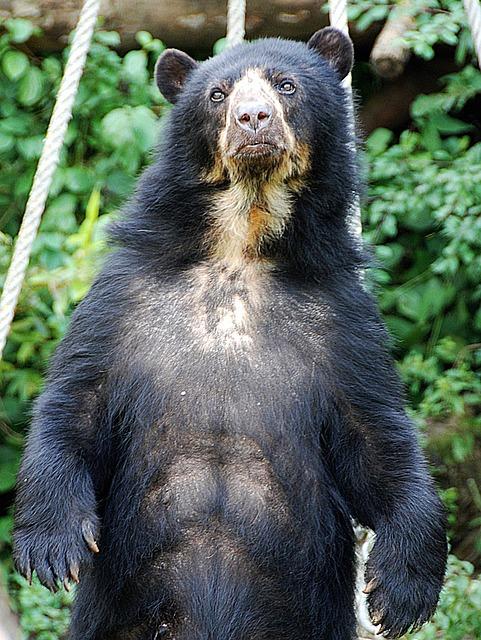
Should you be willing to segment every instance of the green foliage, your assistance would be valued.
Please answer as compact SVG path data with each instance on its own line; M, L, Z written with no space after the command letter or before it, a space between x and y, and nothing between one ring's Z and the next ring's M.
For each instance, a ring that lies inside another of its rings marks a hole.
M11 590L13 599L25 639L32 638L39 640L57 640L65 635L69 621L69 614L74 592L67 592L62 589L56 594L50 592L34 577L31 585L23 578L16 574L11 577L12 586Z
M430 59L434 57L434 47L438 44L444 44L451 45L456 47L455 55L456 61L461 63L465 61L467 54L473 52L473 45L471 36L462 2L458 0L411 0L407 2L399 1L393 4L390 0L352 0L349 4L348 13L349 19L355 21L357 30L365 30L375 22L385 20L390 16L395 18L396 14L413 16L414 28L406 33L403 40L416 55L425 59Z
M419 96L411 106L415 130L404 131L396 142L390 130L378 129L367 140L370 185L364 215L364 235L376 248L377 268L374 275L381 288L380 302L382 311L394 337L401 372L407 385L418 422L422 425L438 422L452 423L442 449L446 463L460 463L471 455L481 431L481 346L479 339L481 323L481 143L472 143L470 125L459 118L460 111L471 98L481 91L481 72L468 65L458 73L445 77L440 93Z
M440 602L436 613L433 622L424 627L418 632L409 637L413 640L438 640L442 638L446 640L474 640L481 637L481 579L473 577L474 567L468 562L461 561L451 554L448 561L448 568L445 586L441 595Z
M151 81L153 63L164 46L146 32L140 32L137 37L143 48L128 52L123 58L111 48L119 44L118 33L98 31L95 36L81 83L60 164L51 191L50 204L55 206L56 198L64 196L57 208L68 202L66 217L72 226L81 215L92 190L97 183L110 209L114 208L130 193L135 175L146 160L156 130L156 119L164 104L158 91ZM17 48L18 39L27 34L25 25L19 26L17 21L6 21L7 31L0 39L0 190L1 228L15 236L31 183L34 170L42 148L42 143L67 55L49 55L40 62Z
M422 417L471 417L472 424L479 424L478 414L481 403L481 347L478 343L481 324L481 143L473 144L465 133L470 129L469 125L446 111L459 110L474 93L473 86L481 88L481 73L468 66L460 74L446 77L444 91L428 96L421 96L413 103L412 114L418 130L404 132L394 144L390 131L377 129L366 142L370 163L370 188L364 214L365 235L376 247L378 266L375 276L382 288L381 307L387 322L397 341L398 353L401 357L401 370L410 389L412 401ZM459 75L472 77L473 82L462 90Z

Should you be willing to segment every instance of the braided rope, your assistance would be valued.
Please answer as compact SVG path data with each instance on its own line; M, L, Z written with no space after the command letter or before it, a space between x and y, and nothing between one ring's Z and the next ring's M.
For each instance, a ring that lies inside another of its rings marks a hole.
M355 525L354 530L356 542L356 554L357 564L355 597L357 622L360 630L365 631L372 636L380 635L379 628L372 623L368 610L367 597L364 593L365 581L364 575L366 563L375 538L374 532L359 525ZM329 6L329 15L330 25L349 35L347 12L347 0L331 0ZM357 195L351 206L349 225L352 233L360 242L362 235L361 208L359 199ZM352 87L352 76L350 72L342 82L348 96L350 108L350 126L355 136L355 126Z
M347 6L347 1L332 1L329 6L329 17L330 25L338 29L347 34L348 34Z
M347 35L349 35L347 12L347 3L345 0L337 1L332 0L329 5L329 17L330 25L338 29ZM343 81L343 85L351 98L352 98L352 90L351 86L352 82L352 76L350 72Z
M227 43L227 47L233 46L242 42L245 35L245 24L246 4L246 0L228 0L227 13L227 32L226 37Z
M478 61L478 65L481 69L481 5L478 0L464 0L464 5L467 16Z
M329 15L330 25L338 29L347 35L349 35L348 21L347 16L347 0L331 0L329 7ZM351 208L349 223L350 229L355 238L360 239L362 233L360 201L357 197ZM350 107L350 125L353 135L355 135L355 126L352 87L352 75L350 72L343 81L343 86L347 94Z
M53 177L58 164L60 154L68 124L71 118L73 105L91 41L101 0L85 0L72 43L70 52L46 135L43 149L37 168L16 243L11 263L6 278L0 302L0 359L5 344L25 275L33 245L45 206Z

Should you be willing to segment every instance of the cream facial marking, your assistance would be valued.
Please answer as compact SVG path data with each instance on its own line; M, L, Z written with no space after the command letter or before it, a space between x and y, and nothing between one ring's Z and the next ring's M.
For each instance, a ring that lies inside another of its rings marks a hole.
M260 69L248 69L242 78L235 83L228 100L228 105L225 126L220 137L219 146L227 160L236 154L236 136L231 135L232 129L238 126L235 121L237 106L244 101L254 99L260 103L265 103L272 108L272 123L270 127L276 127L276 142L280 149L293 152L295 145L295 138L285 119L284 111L278 95L274 88L263 76Z
M281 237L291 217L292 194L286 185L281 183L275 184L266 183L258 192L249 189L249 185L235 183L216 197L212 213L214 222L212 250L213 256L228 263L240 265L247 259L260 258L262 254L262 246L265 241Z
M219 137L218 150L214 167L204 177L208 182L215 183L228 181L228 186L214 196L211 212L212 228L207 241L207 247L212 257L233 264L239 264L248 260L262 258L262 252L266 244L282 236L291 217L293 197L303 186L303 177L310 165L310 155L307 146L297 142L286 118L279 94L259 69L248 69L236 83L227 99L227 107L224 126ZM257 115L257 107L268 114L268 124L249 127L242 126L241 120L244 106L256 105L252 116Z

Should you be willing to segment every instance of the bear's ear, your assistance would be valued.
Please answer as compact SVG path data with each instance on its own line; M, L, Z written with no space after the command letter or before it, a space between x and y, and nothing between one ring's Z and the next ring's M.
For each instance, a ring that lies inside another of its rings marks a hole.
M337 71L341 79L345 78L351 70L354 62L354 49L351 39L341 31L332 27L326 27L315 32L308 42L308 47L314 50L326 59L330 66Z
M160 91L169 102L175 103L179 93L182 89L187 78L191 71L197 67L198 63L187 54L177 49L166 49L161 55L158 60L155 67L155 77L156 83Z

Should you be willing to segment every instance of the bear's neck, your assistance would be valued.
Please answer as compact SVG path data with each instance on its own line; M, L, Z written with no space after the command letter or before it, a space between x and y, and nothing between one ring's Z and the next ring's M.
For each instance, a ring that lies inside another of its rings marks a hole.
M209 212L211 223L207 243L209 254L215 259L234 264L255 260L266 260L269 247L282 237L291 219L294 199L294 192L288 184L281 182L259 181L258 183L248 182L234 182L215 195Z
M275 180L264 177L257 182L225 179L223 183L210 184L196 174L177 170L181 162L159 162L148 169L123 219L110 228L112 242L137 250L149 264L149 269L159 268L170 273L210 259L233 267L252 266L273 267L276 272L289 273L296 277L319 280L334 272L348 268L358 269L365 264L365 257L358 240L354 238L348 227L347 221L358 186L353 177L333 180L325 176L334 175L325 164L311 172L308 180Z

